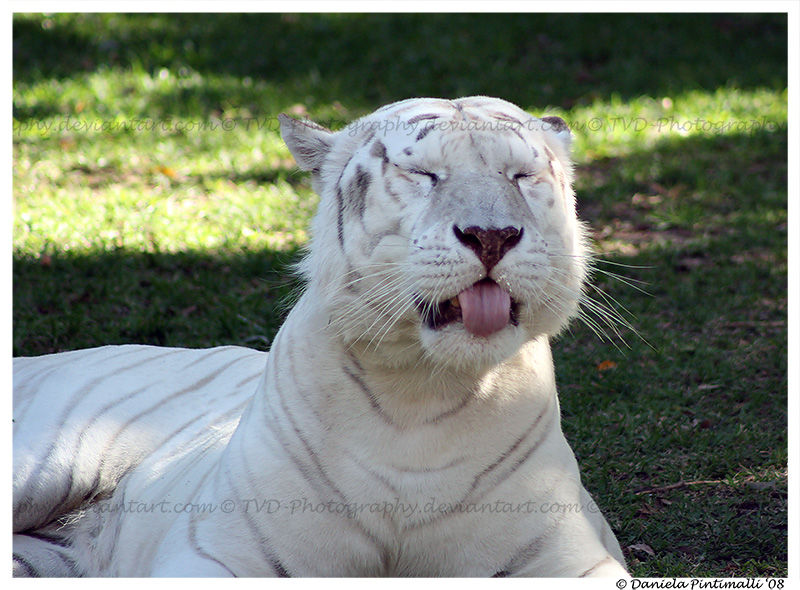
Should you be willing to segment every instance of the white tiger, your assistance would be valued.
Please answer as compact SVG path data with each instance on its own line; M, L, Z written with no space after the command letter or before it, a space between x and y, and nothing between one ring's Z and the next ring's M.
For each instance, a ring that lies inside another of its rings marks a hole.
M623 556L614 535L581 483L576 460L562 433L549 342L577 312L588 258L571 188L570 131L558 117L537 119L499 98L474 97L457 100L412 99L389 105L335 133L282 115L282 135L300 167L310 171L321 199L309 254L302 266L308 285L267 354L236 347L194 350L118 345L14 361L14 570L17 575L172 576L626 576Z

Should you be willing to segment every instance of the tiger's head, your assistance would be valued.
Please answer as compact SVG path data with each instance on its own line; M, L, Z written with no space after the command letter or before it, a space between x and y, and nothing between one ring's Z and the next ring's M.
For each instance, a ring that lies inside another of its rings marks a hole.
M496 98L473 97L456 100L411 99L388 105L334 133L312 123L281 115L281 134L300 167L311 172L320 203L312 228L311 247L302 267L309 284L306 295L323 307L330 320L329 327L347 346L369 352L392 367L427 361L457 367L484 367L507 360L529 340L558 333L577 312L587 268L584 230L576 216L574 195L571 188L570 131L559 117L534 118L514 105Z

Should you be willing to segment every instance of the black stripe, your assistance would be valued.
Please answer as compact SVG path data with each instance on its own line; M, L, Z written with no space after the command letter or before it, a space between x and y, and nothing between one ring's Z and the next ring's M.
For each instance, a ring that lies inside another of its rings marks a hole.
M369 130L366 136L362 138L362 145L366 145L367 144L375 137L377 131L374 127L370 129Z
M249 512L245 512L244 519L251 533L258 541L257 545L265 561L278 577L291 577L287 570L277 556L265 532L255 521L253 515ZM296 456L289 452L289 447L274 428L275 424L271 421L268 427L276 438L280 441L287 455L307 482L317 491L317 488L305 466L301 464ZM240 456L241 465L244 470L244 474L248 481L249 489L258 489L258 482L255 478L256 471L249 467L246 456ZM229 470L225 470L225 475L234 490L238 493L238 482L234 481ZM305 443L301 436L301 442Z
M290 578L291 576L283 566L278 560L274 560L269 563L278 574L278 577L283 578Z
M474 398L473 394L467 393L462 401L453 408L425 421L426 424L433 424L460 413Z
M530 458L547 436L543 436L536 441L514 464L508 471L505 477L507 478L509 476L513 473L524 463ZM551 421L544 429L548 431L553 422Z
M337 225L338 239L341 247L344 251L344 211L345 203L342 188L342 181L345 173L356 154L352 153L342 168L336 184L337 219Z
M343 220L344 201L342 191L340 186L337 186L336 194L337 204L337 226L338 240L342 249L344 250L344 218Z
M60 547L65 548L70 546L68 542L63 537L52 534L45 530L34 530L36 531L25 532L24 536L36 539L43 542Z
M28 577L41 577L37 569L26 559L17 553L13 553L13 560L22 565Z
M395 202L402 203L401 199L399 199L400 193L394 190L390 185L390 180L389 176L384 176L384 190Z
M196 516L192 515L189 524L189 530L188 532L189 540L195 553L204 558L214 562L224 569L229 572L232 577L237 577L235 573L225 564L221 561L212 556L200 547L197 537L196 520Z
M286 402L286 398L276 378L274 385L283 414L288 421L295 435L304 448L312 465L311 474L289 451L289 444L283 443L284 450L299 469L300 473L317 492L323 497L327 494L323 494L315 480L320 480L341 502L348 503L347 497L328 475L323 467L317 454L303 435L292 415ZM377 547L380 543L373 533L364 528L356 519L348 521L369 541ZM287 374L292 375L297 374L293 361L293 356L289 354ZM277 426L278 420L268 421L267 426L277 437L278 435L274 427ZM283 353L285 349L281 347L277 350ZM276 362L275 367L281 363Z
M364 252L367 256L372 256L374 250L385 238L393 236L399 236L401 231L401 223L399 219L393 222L391 227L386 230L374 235L365 249Z
M378 139L373 145L370 151L370 155L377 158L381 159L385 167L389 162L386 146Z
M588 569L578 576L579 578L583 578L588 576L595 570L602 565L610 561L615 562L617 561L611 556L609 555L604 558L598 562L592 567Z
M40 369L37 368L36 373L26 378L23 383L18 383L18 379L14 379L13 387L14 393L14 420L16 424L23 424L27 417L27 413L31 406L35 406L37 399L37 393L41 387L41 383L46 381L50 378L52 374L63 370L65 362ZM23 371L30 372L30 369L24 368ZM34 361L33 365L39 364Z
M415 116L409 119L406 123L408 126L413 125L421 121L438 119L442 117L442 115L430 113L424 114Z
M523 124L520 120L512 116L505 113L499 112L492 112L488 114L493 118L501 121L513 123L516 125L521 127Z
M514 127L510 127L507 129L514 133L521 139L525 142L525 138L524 137L518 128Z
M538 415L528 429L519 437L514 442L508 449L499 456L497 460L487 467L479 474L475 478L467 496L476 490L481 480L508 460L515 451L519 449L524 440L533 432L537 429L541 420L552 409L549 403L544 411ZM540 436L528 450L523 454L522 458L518 460L496 484L499 484L512 474L519 466L531 456L547 436ZM551 425L549 423L545 428L545 435Z
M465 457L461 457L455 459L444 465L437 467L425 467L417 468L403 467L392 464L388 464L386 465L396 472L405 473L419 474L422 473L427 474L439 471L445 471L465 462Z
M392 421L385 413L376 397L363 380L355 373L345 366L341 366L343 371L359 388L365 395L371 406L386 424L393 425Z
M274 389L283 412L282 416L275 413L273 408L268 407L273 413L273 419L266 421L267 428L278 438L284 450L295 465L302 476L320 495L324 495L323 491L318 484L317 480L321 480L323 484L336 494L341 500L344 496L327 475L321 465L316 453L308 442L294 419L286 401L286 397L280 379L273 379ZM285 418L291 431L300 443L307 456L304 462L299 457L290 451L291 442L284 433L281 417ZM288 365L288 374L292 375L296 374L291 355L284 364ZM278 347L274 354L283 356L288 354L288 347ZM276 358L276 366L284 365ZM246 473L251 474L249 468Z
M55 550L56 553L60 559L66 566L71 573L76 575L81 575L84 571L78 569L76 561L71 557L61 551Z
M363 219L366 205L366 195L372 182L372 175L359 164L356 167L356 171L354 179L347 188L347 201L344 208L350 210L360 218Z
M434 130L434 126L433 125L429 125L420 130L415 139L416 142L418 142L428 135L430 132Z
M544 546L546 540L553 532L557 531L562 521L566 516L567 512L559 512L546 529L536 536L514 555L500 571L506 572L511 575L522 567L540 552Z
M511 131L524 141L526 141L520 130L524 124L519 120L509 115L501 113L492 113L490 116L496 120L512 124L510 125L504 125L503 129Z
M252 381L258 379L263 373L263 371L255 373L248 377L240 381L235 384L234 389L237 390L243 388L247 384ZM233 394L233 391L229 392Z

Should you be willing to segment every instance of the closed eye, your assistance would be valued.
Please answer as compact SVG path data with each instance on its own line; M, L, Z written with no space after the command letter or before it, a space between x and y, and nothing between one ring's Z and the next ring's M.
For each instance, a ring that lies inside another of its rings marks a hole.
M517 180L525 178L531 178L535 176L533 173L527 172L521 172L513 175L513 180Z
M433 173L427 171L416 169L410 169L409 172L419 175L427 176L431 181L433 186L435 186L439 179L437 175Z

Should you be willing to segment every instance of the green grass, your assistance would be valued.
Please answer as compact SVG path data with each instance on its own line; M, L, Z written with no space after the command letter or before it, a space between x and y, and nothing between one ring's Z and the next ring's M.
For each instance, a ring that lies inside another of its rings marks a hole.
M786 17L779 15L283 15L15 15L14 20L14 89L13 354L32 355L110 343L138 342L174 346L240 344L267 350L297 286L289 268L307 239L306 224L317 202L306 175L298 173L275 128L275 114L288 110L337 127L385 103L415 95L455 96L482 93L507 98L538 114L559 113L575 131L579 211L592 228L599 255L594 283L637 329L603 339L580 321L554 343L565 430L579 457L586 482L613 524L635 576L785 576L787 572L787 146Z

